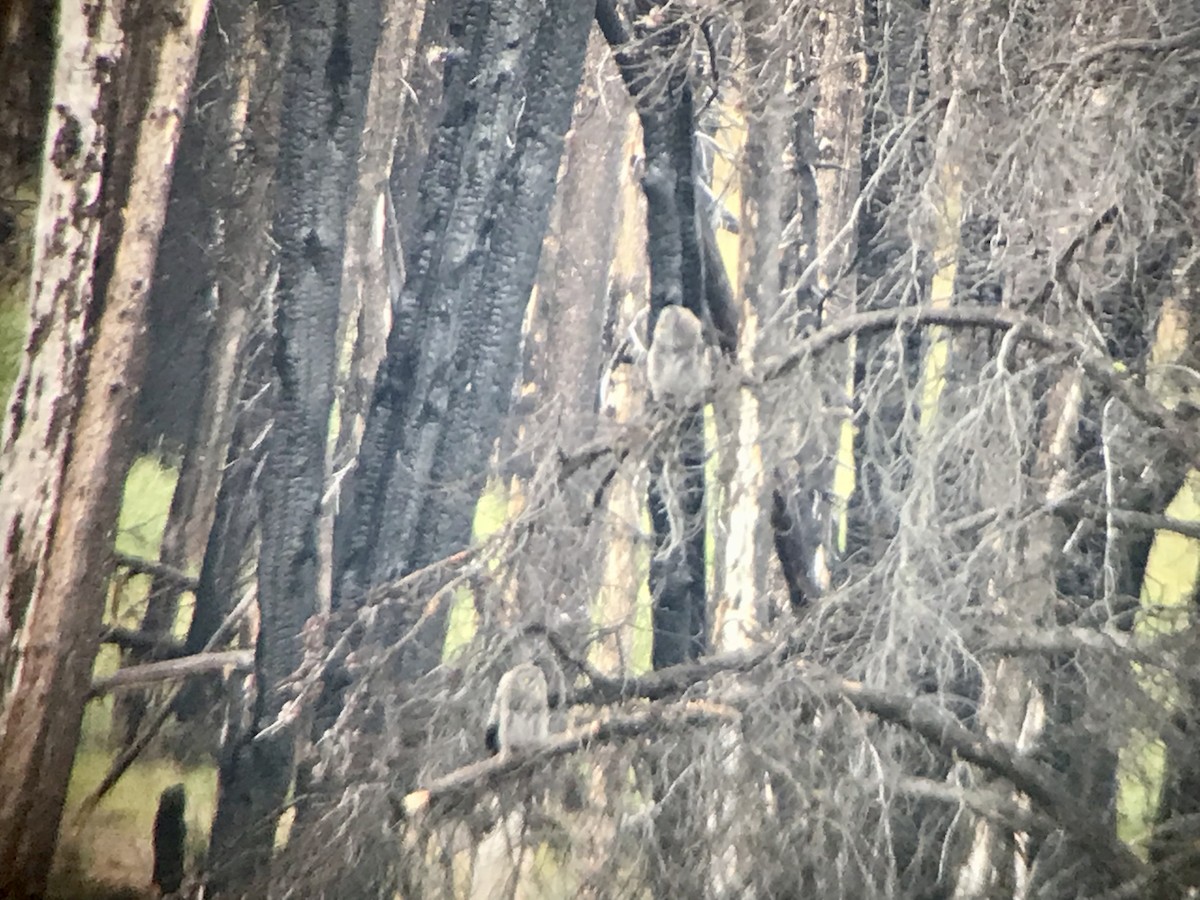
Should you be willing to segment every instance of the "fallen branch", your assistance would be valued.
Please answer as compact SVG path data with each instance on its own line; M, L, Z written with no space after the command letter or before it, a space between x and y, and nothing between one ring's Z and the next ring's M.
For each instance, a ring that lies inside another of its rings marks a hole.
M165 681L182 679L228 669L239 671L253 670L254 650L229 650L196 654L119 669L112 675L94 680L88 694L89 700L109 692Z
M1081 847L1096 848L1095 859L1121 881L1138 878L1145 865L1068 792L1058 787L1052 770L965 726L947 710L903 695L880 691L798 660L790 664L816 695L831 701L844 700L860 711L913 733L950 758L966 761L1010 782ZM755 652L732 654L689 665L671 667L641 678L608 679L572 659L572 663L597 681L576 696L576 702L602 703L634 698L655 699L676 694L718 673L747 670L781 653L778 647ZM551 644L561 656L564 652L551 640Z
M1185 520L1163 514L1154 514L1136 510L1107 507L1101 504L1087 503L1059 503L1052 505L1051 510L1068 512L1080 515L1100 518L1111 516L1115 524L1156 531L1161 530L1174 532L1200 541L1200 522Z
M746 672L758 666L774 655L778 657L781 651L779 647L770 646L709 657L694 663L669 667L640 677L609 677L598 671L585 660L574 656L560 635L540 624L534 624L525 629L525 634L542 636L568 668L585 676L589 685L578 690L570 697L574 705L606 705L633 699L662 700L682 695L687 690L720 674Z
M1080 847L1088 849L1094 862L1107 870L1120 882L1142 877L1146 866L1096 815L1055 783L1053 770L1031 759L1024 758L1008 747L970 730L945 710L907 697L876 690L851 680L824 678L824 682L828 695L842 698L858 709L913 733L950 758L966 761L1007 780L1049 817Z
M993 821L1005 828L1015 831L1043 834L1053 830L1057 824L1043 814L1024 807L1009 794L986 788L968 788L929 778L904 776L899 779L895 786L896 793L915 798L936 800L947 804L964 806L980 817Z
M911 328L935 326L962 328L982 328L1012 332L1014 336L1048 350L1067 353L1078 359L1080 366L1110 395L1121 401L1133 415L1145 424L1163 431L1168 442L1195 466L1200 467L1200 447L1191 439L1193 431L1180 414L1165 407L1151 394L1122 373L1114 360L1101 350L1062 333L1038 321L1013 310L1000 307L964 304L952 307L923 306L872 310L847 315L796 342L791 352L781 360L764 368L762 376L743 378L743 386L753 387L789 374L811 357L825 352L853 336L906 327Z

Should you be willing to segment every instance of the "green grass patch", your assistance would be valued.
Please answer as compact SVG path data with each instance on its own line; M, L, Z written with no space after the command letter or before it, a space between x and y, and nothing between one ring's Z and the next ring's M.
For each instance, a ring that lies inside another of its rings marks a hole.
M475 594L467 585L457 588L449 614L446 637L443 648L443 660L449 660L464 650L474 638L478 625ZM473 542L478 543L499 532L508 522L509 493L502 481L492 480L485 488L477 503L473 523ZM491 560L488 567L494 570L498 567L499 561Z
M18 373L21 360L28 316L23 292L12 291L0 294L0 397L7 401Z
M166 759L143 758L136 763L111 790L87 819L79 822L76 815L80 803L102 780L111 764L112 754L95 746L82 746L76 757L67 799L67 809L55 880L68 881L78 878L79 873L86 873L88 879L107 886L144 886L149 883L152 867L152 829L160 791L176 783L184 783L187 794L188 861L197 860L204 852L215 807L216 789L216 771L214 766L185 767Z
M6 241L3 253L0 257L0 400L6 404L20 368L26 334L29 324L28 299L34 237L39 196L35 178L17 188L7 207L16 220L16 233Z

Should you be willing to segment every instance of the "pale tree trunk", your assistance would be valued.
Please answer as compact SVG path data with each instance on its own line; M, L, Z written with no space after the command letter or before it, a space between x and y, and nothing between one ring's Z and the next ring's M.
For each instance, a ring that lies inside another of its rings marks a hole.
M537 467L551 445L562 440L568 453L594 439L596 430L596 400L605 353L608 280L618 227L623 143L610 137L624 122L629 106L615 77L596 83L585 81L578 94L558 178L558 187L540 257L538 275L524 336L525 370L515 395L508 430L513 439L500 441L500 472L510 476L510 509L518 512ZM514 570L509 592L516 615L543 619L552 627L569 629L578 638L590 628L593 597L591 590L603 553L594 533L581 532L575 539L555 533L535 533ZM576 518L586 518L593 497L572 487L566 499ZM589 48L588 68L599 67L607 50L594 33ZM547 586L577 584L581 590L568 595L547 593ZM587 221L587 229L573 226Z
M58 478L53 467L26 472L21 456L5 467L9 477L41 487L60 480L61 492L51 507L54 518L28 598L0 727L0 792L5 798L0 817L0 895L18 897L39 895L43 889L55 844L100 629L114 526L126 467L120 427L130 412L149 284L166 205L174 156L207 8L206 0L177 3L160 47L151 96L137 144L122 237L117 248L105 306L96 325L76 420L57 420L52 428L69 430L70 450L40 456L44 462L57 459ZM114 26L103 16L89 29L84 17L97 11L67 6L60 21L63 46L55 90L90 120L97 106L74 80L82 76L90 86L97 60L119 38ZM82 120L72 112L47 141L45 232L62 227L55 202L65 153L78 150ZM50 306L86 305L89 254L79 253L71 280L60 278ZM58 378L49 381L66 398L79 372L63 372L61 356ZM91 32L107 38L103 49L95 43L75 43ZM34 289L34 310L46 285L40 278ZM37 343L39 321L35 319L32 344ZM39 275L48 269L44 250ZM31 398L17 394L22 405Z
M1061 522L1053 513L1041 513L1027 525L1018 550L1009 548L1004 584L988 583L987 595L995 611L1037 628L1052 625L1060 551L1066 536ZM1002 658L985 676L978 716L988 737L1025 755L1034 750L1046 722L1045 700L1038 685L1046 674L1029 662ZM996 890L1015 897L1026 897L1031 874L1026 836L1013 833L982 817L976 820L971 849L956 886L956 897L996 897ZM1036 483L1045 485L1042 501L1046 508L1063 499L1072 484L1075 443L1082 403L1081 373L1077 370L1064 373L1050 390L1032 475Z
M821 299L820 320L825 326L857 310L857 280L851 270L856 255L861 200L862 150L867 64L861 45L863 29L862 0L839 0L821 14L816 53L819 66L816 75L817 94L813 119L814 150L817 154L814 177L817 199L817 257L811 265ZM829 587L833 525L844 518L845 504L836 479L837 465L827 462L839 458L846 434L853 431L844 415L827 414L819 429L825 446L817 448L816 455L825 462L818 466L811 484L816 496L810 508L819 510L813 517L815 555L808 564L816 590ZM845 392L853 391L854 340L830 360Z
M782 282L782 252L787 200L792 180L785 157L791 114L784 97L788 53L783 41L784 25L762 7L753 4L746 12L745 52L750 69L745 87L747 116L741 189L740 278L745 299L738 362L752 375L758 363L787 347L786 330L777 326L781 304L786 303ZM764 511L769 501L761 435L763 423L771 421L771 414L751 391L740 391L729 414L729 435L723 435L722 466L729 474L722 478L729 504L724 559L724 587L714 614L713 645L724 651L740 650L759 637L769 621L767 577L772 538Z
M639 593L647 575L638 555L637 537L641 529L641 507L638 487L619 472L604 494L604 535L601 544L606 550L593 619L606 636L592 645L591 660L605 672L618 676L634 669L634 629ZM613 262L609 272L611 313L614 351L619 348L643 306L643 298L647 295L649 274L645 251L646 241L644 200L630 169L625 166L615 188L620 202L620 216ZM645 371L642 367L614 362L603 378L600 414L623 424L639 415L647 389L643 379L636 377ZM641 141L633 113L626 117L621 159L631 159L640 149ZM645 343L647 335L643 332L638 339Z
M253 6L241 11L241 0L219 0L204 38L197 73L198 92L181 139L180 161L190 176L182 185L183 171L177 172L176 191L198 191L201 214L187 223L168 222L166 230L187 228L196 247L203 283L196 288L211 296L215 312L207 335L195 337L205 341L202 394L186 445L161 541L159 561L178 571L193 571L202 558L213 522L243 378L244 350L264 288L267 245L257 237L266 229L270 176L258 162L270 144L248 119L262 115L251 106L262 102L261 92L251 88L249 97L241 95L245 86L267 84L274 73L267 52L255 52L256 15ZM152 580L141 631L160 637L168 637L177 621L180 588L161 575ZM132 691L114 704L114 726L125 744L134 740L145 710L146 694ZM170 267L172 251L179 252L179 241L163 247L163 262ZM146 654L129 654L134 663L146 660ZM168 284L161 291L181 290ZM156 372L146 372L144 378L154 379ZM180 203L185 216L192 208Z
M48 124L30 299L31 322L25 358L5 414L0 454L0 479L6 500L0 507L0 528L5 548L0 560L0 651L4 706L8 705L16 639L32 597L40 592L58 505L83 358L84 330L92 300L91 277L100 228L99 200L106 135L102 110L112 90L111 72L121 53L121 34L117 24L122 3L118 0L93 10L91 4L65 3L60 15L60 47L56 67L51 120ZM93 13L94 30L89 35L88 15Z

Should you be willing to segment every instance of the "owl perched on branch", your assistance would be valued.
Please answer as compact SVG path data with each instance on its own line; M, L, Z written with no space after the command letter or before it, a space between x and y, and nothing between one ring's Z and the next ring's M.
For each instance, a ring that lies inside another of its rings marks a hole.
M647 375L651 396L656 401L678 409L690 408L703 402L711 382L711 372L707 346L704 340L702 324L695 314L680 305L669 305L659 314L647 355Z
M549 709L547 680L538 665L526 662L515 666L503 675L498 684L493 704L489 715L485 739L486 746L491 753L506 756L512 752L537 746L547 738L549 731Z

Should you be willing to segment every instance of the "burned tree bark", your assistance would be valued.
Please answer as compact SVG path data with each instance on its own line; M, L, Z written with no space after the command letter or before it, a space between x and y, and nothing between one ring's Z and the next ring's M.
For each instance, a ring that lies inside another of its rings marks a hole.
M703 321L706 317L706 290L704 254L696 219L694 158L695 110L687 65L671 57L681 50L684 25L680 22L656 29L652 37L629 27L617 2L605 0L597 5L597 21L610 45L641 120L645 155L643 186L647 202L648 253L651 278L649 333L668 304L682 305ZM654 550L650 571L653 629L652 662L656 669L697 659L707 647L707 596L705 574L705 494L703 410L687 412L677 431L676 465L667 484L661 459L656 462L648 497L654 533ZM678 499L683 519L673 526L667 513L668 493Z
M212 526L244 376L247 343L263 314L269 244L259 239L268 224L276 138L278 68L283 45L282 33L270 40L271 18L236 0L215 5L201 49L196 79L198 87L180 142L180 168L176 173L150 305L149 345L144 382L139 399L142 418L172 418L163 406L184 409L178 421L161 423L162 430L184 437L179 473L163 533L159 558L166 566L185 571L201 562ZM152 579L141 628L144 633L169 636L178 616L180 589L162 577ZM134 740L145 709L146 695L135 691L114 705L114 729L126 745ZM135 651L126 660L135 664L147 657Z
M310 0L285 7L289 52L284 66L274 239L279 248L274 341L274 411L262 478L258 595L261 618L256 657L256 703L249 731L232 737L222 756L219 799L211 839L212 888L219 894L232 895L264 888L251 882L269 871L276 825L293 773L293 736L290 729L268 740L252 740L262 724L272 721L284 703L279 687L301 662L300 628L317 609L317 550L319 509L325 485L328 428L334 393L337 328L346 218L355 180L368 86L380 24L378 3L343 0Z
M446 59L442 119L430 147L420 190L418 235L407 252L405 289L393 302L393 322L367 413L355 471L342 483L334 540L333 606L353 615L371 590L461 549L471 540L473 513L519 370L521 328L551 207L563 144L581 74L592 10L570 0L512 3L466 0L453 13ZM446 622L444 606L426 613L421 602L394 606L381 626L381 640L396 645L388 671L403 686L441 661ZM396 848L382 832L370 840L387 841L388 871L325 864L317 875L328 896L359 896L387 891L384 882L397 877ZM323 845L320 817L305 814L286 851L295 868L309 867L314 848ZM341 703L334 673L315 714L319 725L335 719ZM414 777L422 760L407 753L391 770L400 785ZM335 783L308 784L314 807Z
M153 853L153 866L151 882L164 894L171 894L179 890L183 881L185 866L185 844L187 831L185 819L186 797L185 785L179 783L164 789L160 796L152 833Z
M432 142L421 188L419 238L407 255L408 280L399 302L368 414L358 462L335 529L334 603L356 607L369 587L408 573L464 546L469 539L474 508L519 369L520 330L554 193L556 176L585 53L590 12L564 0L560 5L465 3L450 26L454 43L446 62L442 122ZM431 618L401 669L415 676L439 660L445 618Z

